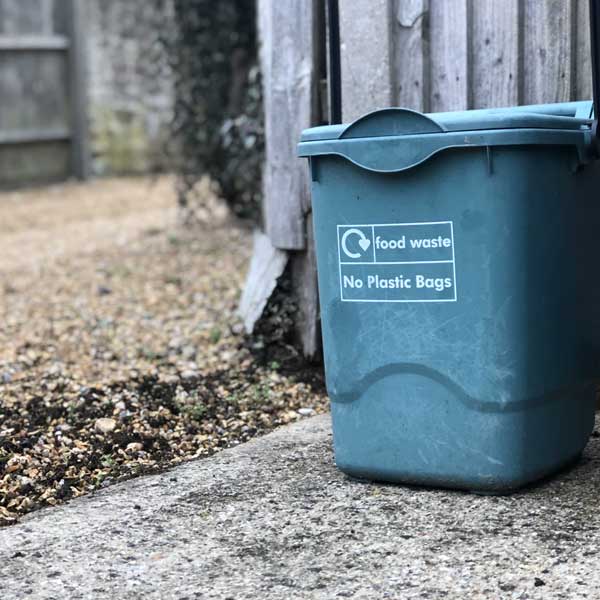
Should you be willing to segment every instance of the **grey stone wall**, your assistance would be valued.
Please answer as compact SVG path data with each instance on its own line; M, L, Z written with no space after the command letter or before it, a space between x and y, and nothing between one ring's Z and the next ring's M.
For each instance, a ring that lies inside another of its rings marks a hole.
M87 46L90 141L92 156L92 169L95 174L117 174L150 172L164 168L167 124L172 117L174 101L173 81L159 37L167 34L172 12L172 0L86 0L88 45Z

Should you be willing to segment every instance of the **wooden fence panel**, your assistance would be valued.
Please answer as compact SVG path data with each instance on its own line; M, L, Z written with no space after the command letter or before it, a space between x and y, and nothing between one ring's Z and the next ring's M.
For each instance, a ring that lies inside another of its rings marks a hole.
M87 120L84 108L85 101L83 9L84 3L79 0L0 0L0 97L2 101L0 113L0 186L4 187L65 178L73 174L83 177L87 175L88 153L86 144Z
M48 34L52 32L52 16L54 8L54 0L2 0L0 7L0 32L4 34L20 35L27 34Z
M591 98L588 1L582 0L397 0L390 1L340 0L342 43L343 111L345 122L382 106L397 105L428 112L556 102ZM387 27L386 19L392 22L391 28Z
M36 131L57 131L67 138L69 127L69 115L68 104L65 100L68 92L68 67L64 56L59 52L2 51L0 55L0 98L2 98L2 108L0 112L0 136L15 135L20 132L34 135Z

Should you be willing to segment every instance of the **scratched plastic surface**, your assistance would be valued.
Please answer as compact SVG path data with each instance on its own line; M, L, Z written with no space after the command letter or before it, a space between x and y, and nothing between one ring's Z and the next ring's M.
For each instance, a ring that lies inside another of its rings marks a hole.
M362 119L359 126L321 128L304 133L299 155L310 156L313 208L327 385L331 400L336 464L347 473L364 478L499 492L508 491L545 476L575 460L585 446L594 424L595 384L600 368L600 278L597 274L597 233L600 229L599 168L589 156L588 102L540 107L540 113L507 109L504 122L495 110L486 130L486 115L472 110L477 131L469 130L469 113L425 116L401 111Z

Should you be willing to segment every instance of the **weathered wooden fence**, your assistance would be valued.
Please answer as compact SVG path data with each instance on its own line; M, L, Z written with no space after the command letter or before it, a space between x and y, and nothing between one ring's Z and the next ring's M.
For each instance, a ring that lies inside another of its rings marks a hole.
M552 102L591 98L588 8L588 0L340 0L343 117L346 122L377 108L396 105L427 112ZM322 0L259 0L259 22L263 43L261 60L264 74L266 118L265 221L274 256L285 250L296 265L294 280L302 300L298 327L307 355L315 353L317 346L317 296L312 244L307 165L296 157L295 148L301 129L324 121L323 99L324 13Z
M79 0L0 0L0 186L9 186L38 181L61 179L71 175L82 177L87 175L88 152L86 147L85 80L83 48L83 3Z
M393 104L428 112L566 101L591 97L588 7L588 0L340 0L342 42L344 118L351 119L368 110Z

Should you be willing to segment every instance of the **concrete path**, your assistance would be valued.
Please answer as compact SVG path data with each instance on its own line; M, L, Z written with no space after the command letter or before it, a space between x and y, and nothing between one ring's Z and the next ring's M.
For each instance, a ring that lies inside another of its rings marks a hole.
M578 467L532 489L508 497L483 497L457 492L430 490L350 481L333 467L327 416L304 421L208 459L191 462L163 474L130 481L60 507L35 513L18 525L0 530L0 599L230 599L441 598L472 599L600 598L600 440L594 437Z

